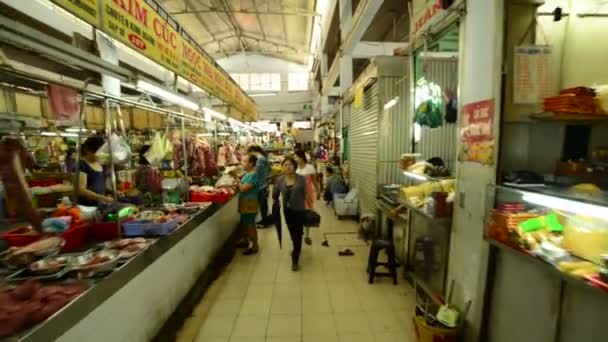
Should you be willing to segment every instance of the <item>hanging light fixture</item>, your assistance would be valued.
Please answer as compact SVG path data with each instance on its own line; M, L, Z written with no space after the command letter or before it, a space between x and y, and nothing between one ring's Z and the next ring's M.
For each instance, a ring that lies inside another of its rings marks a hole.
M197 110L199 109L199 105L192 101L184 97L158 86L143 80L138 80L136 87L140 90L150 93L172 103L188 109Z

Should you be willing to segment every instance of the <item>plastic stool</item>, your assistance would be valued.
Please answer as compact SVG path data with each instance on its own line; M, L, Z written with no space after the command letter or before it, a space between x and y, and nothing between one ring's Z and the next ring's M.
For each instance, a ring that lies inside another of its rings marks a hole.
M397 268L395 256L395 247L392 241L388 240L374 240L371 247L368 262L368 267L367 271L369 274L369 278L368 283L373 284L375 276L391 276L395 285L397 284ZM379 254L381 250L385 250L387 254L388 258L388 262L378 262ZM384 266L388 268L389 272L381 273L375 271L378 266Z

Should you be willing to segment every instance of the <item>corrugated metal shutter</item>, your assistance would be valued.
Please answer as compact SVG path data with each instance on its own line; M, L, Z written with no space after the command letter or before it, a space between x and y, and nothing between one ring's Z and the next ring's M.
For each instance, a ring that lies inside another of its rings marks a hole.
M451 170L454 170L457 154L457 139L458 127L456 123L444 123L442 127L431 129L422 127L421 138L416 147L416 152L421 154L423 158L428 159L434 157L441 157ZM456 93L458 88L458 60L455 58L445 58L427 57L422 60L423 75L427 81L435 83L444 91L448 90Z
M379 128L380 127L378 154L379 161L378 176L378 184L401 184L403 181L403 176L399 166L400 157L404 153L410 153L411 149L411 126L409 116L411 110L409 102L410 94L410 85L406 75L399 77L383 77L378 80L380 88L380 108L381 110ZM385 103L398 97L398 102L392 107L388 109L383 108Z
M360 206L360 210L361 214L375 214L376 210L377 177L378 145L378 121L379 113L378 84L374 83L364 94L364 100L362 106L358 108L354 108L354 102L351 106L350 114L349 137L350 181L351 186L357 188L359 192Z
M350 123L350 113L351 105L345 105L342 110L342 119L343 127L348 127L348 126Z

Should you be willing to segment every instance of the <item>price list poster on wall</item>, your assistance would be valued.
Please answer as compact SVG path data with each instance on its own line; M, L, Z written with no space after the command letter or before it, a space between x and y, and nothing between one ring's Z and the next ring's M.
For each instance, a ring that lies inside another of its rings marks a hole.
M556 87L554 78L552 74L552 60L553 48L548 45L526 45L515 47L514 62L514 87L513 91L515 104L536 104L542 102L543 98L554 95Z

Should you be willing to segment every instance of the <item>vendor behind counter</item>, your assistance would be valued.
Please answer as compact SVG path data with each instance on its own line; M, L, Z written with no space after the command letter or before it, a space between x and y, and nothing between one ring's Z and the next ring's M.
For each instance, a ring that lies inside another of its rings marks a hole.
M110 203L114 202L114 198L107 196L106 179L104 172L103 167L99 162L96 153L104 145L104 138L97 136L93 136L86 139L81 148L81 159L79 169L79 192L78 203L87 206L97 206L102 203Z

